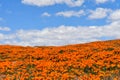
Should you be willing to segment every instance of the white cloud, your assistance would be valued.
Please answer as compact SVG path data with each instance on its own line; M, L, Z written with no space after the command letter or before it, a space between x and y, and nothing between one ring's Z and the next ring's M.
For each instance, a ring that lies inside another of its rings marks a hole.
M84 2L84 0L22 0L22 3L30 5L33 5L41 7L44 6L49 6L57 4L65 4L72 7L79 6L81 6Z
M97 4L109 2L108 1L114 2L116 0L96 0L96 2Z
M50 17L52 15L47 12L45 12L40 16L45 16Z
M0 27L0 31L10 31L10 28L8 27Z
M102 40L99 38L104 37L112 37L116 39L119 39L120 37L120 21L115 21L108 25L100 26L68 26L62 25L57 27L51 28L46 28L42 30L19 30L12 34L0 34L0 41L5 41L1 43L6 44L11 44L28 46L28 45L32 46L36 46L53 45L63 45L72 44L83 43L93 41Z
M114 11L112 11L109 17L109 20L113 21L117 21L120 20L120 9Z
M79 10L81 11L64 11L56 13L56 16L60 16L69 17L75 16L76 17L80 17L80 16L85 14L83 10Z
M96 3L104 3L110 0L96 0Z
M90 10L90 15L87 17L90 19L100 19L104 18L108 16L108 12L109 13L112 11L110 9L102 8L98 8L95 10Z
M4 38L4 36L1 32L0 34L0 40L3 40Z
M4 34L0 33L0 41L3 41L3 43L6 43L6 41L12 42L10 41L13 40L15 41L16 39L16 34ZM11 44L12 44L12 43L11 42Z

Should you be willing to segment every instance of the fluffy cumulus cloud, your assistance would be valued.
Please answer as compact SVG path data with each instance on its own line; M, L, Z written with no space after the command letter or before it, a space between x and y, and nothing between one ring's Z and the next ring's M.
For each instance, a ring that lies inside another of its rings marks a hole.
M79 10L81 11L66 11L58 12L57 11L56 16L58 16L71 17L73 16L78 17L79 17L85 14L83 10Z
M30 5L33 5L41 7L44 6L48 6L58 4L65 4L72 7L79 6L81 6L84 2L84 0L22 0L22 3Z
M114 2L116 0L96 0L96 2L97 4L109 2L108 1Z
M43 16L49 17L52 15L47 12L45 12L40 16L42 16L45 17Z
M1 27L0 25L0 31L10 31L10 28L8 27Z
M91 19L101 19L107 17L108 15L112 10L104 8L98 8L95 10L90 10L90 15L88 16L90 20Z
M120 28L119 24L120 26L120 21L115 21L108 25L100 26L85 26L87 27L79 26L68 26L62 25L57 27L51 28L46 28L42 30L19 30L12 34L0 34L0 42L4 44L10 44L29 46L27 45L33 46L52 45L63 45L72 44L88 42L93 41L101 40L102 37L110 37L118 39L120 38ZM3 41L5 42L2 42Z
M120 9L113 11L112 12L109 17L110 20L113 21L120 21Z

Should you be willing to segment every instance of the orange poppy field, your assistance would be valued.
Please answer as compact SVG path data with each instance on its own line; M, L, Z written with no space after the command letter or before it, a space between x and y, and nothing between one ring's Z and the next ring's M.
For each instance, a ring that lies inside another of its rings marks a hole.
M39 46L29 47L31 46L24 47L20 46L4 45L0 45L0 80L120 80L120 40L111 40L109 41L100 41L82 44L78 44L62 46Z

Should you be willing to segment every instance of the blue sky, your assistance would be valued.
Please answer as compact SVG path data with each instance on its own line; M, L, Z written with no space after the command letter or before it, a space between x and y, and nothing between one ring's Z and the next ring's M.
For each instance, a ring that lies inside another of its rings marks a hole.
M26 45L34 46L37 45L46 45L44 46L51 45L64 45L82 43L88 42L101 40L118 39L120 38L120 31L119 33L120 27L120 1L118 0L0 0L0 44L5 44Z

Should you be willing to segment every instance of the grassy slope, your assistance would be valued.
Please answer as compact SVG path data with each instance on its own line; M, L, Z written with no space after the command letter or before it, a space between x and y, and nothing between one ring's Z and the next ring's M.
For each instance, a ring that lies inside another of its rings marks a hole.
M53 46L49 46L25 47L18 46L2 45L0 47L0 80L3 79L14 79L19 80L17 79L24 80L34 80L38 79L49 80L67 80L65 79L72 80L97 80L119 80L120 76L120 40L112 40L108 41L102 41L94 42L83 44L79 44L63 46L59 46L55 47Z

